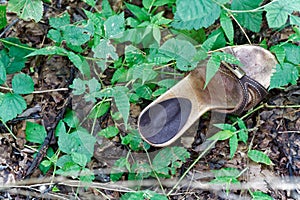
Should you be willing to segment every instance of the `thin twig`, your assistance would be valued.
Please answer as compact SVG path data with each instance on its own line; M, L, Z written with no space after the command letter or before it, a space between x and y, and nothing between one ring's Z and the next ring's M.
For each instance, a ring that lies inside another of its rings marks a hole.
M0 35L0 38L2 38L5 33L13 26L20 20L17 18L13 20L4 30Z
M67 88L59 88L55 89L43 90L37 91L33 91L32 94L37 94L48 93L52 92L65 91L69 91L69 89ZM14 90L11 88L0 86L0 89L12 92Z
M245 36L249 44L252 45L250 38L249 38L244 29L236 19L230 12L229 14L232 18L238 25L241 30Z

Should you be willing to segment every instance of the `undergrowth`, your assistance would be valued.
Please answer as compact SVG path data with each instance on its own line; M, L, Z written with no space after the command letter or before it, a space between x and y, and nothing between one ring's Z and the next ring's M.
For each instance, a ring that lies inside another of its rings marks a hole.
M299 77L300 51L298 44L300 40L300 19L296 11L300 11L300 0L276 0L266 3L262 0L142 0L142 7L125 2L121 10L128 9L132 15L125 17L124 10L116 13L107 0L103 0L100 9L95 0L84 0L89 6L89 10L82 9L86 16L85 20L73 21L67 12L48 19L50 27L47 37L52 43L39 49L34 48L20 42L20 38L1 38L2 48L0 52L0 82L2 91L0 95L0 120L4 124L15 118L28 107L23 96L35 92L33 78L29 75L22 72L28 60L38 56L50 57L54 55L66 57L77 69L80 74L69 87L73 95L82 97L83 101L95 103L84 121L80 121L76 114L77 110L69 110L56 128L55 135L58 139L58 149L48 148L47 156L41 163L40 168L44 174L52 168L53 176L58 174L80 179L85 182L92 182L95 177L92 170L87 167L92 158L97 137L113 138L119 136L121 144L128 147L128 156L117 159L110 173L110 181L117 181L126 174L127 180L142 180L153 176L158 180L178 176L177 172L191 155L184 147L170 147L162 149L152 158L148 157L147 161L131 160L131 152L144 152L148 155L149 145L142 140L133 124L129 124L130 105L152 101L178 82L173 76L183 76L184 73L195 69L202 60L209 59L207 66L206 85L217 71L222 61L239 64L238 60L232 55L216 51L226 46L236 44L234 25L237 25L250 44L253 43L246 33L260 33L264 15L270 30L274 32L292 28L293 32L287 39L270 47L266 45L269 38L264 38L259 45L274 53L279 63L271 78L271 84L269 89L282 88L290 84L296 84ZM0 27L4 28L6 24L5 10L16 13L22 20L34 20L37 24L43 17L43 4L51 5L51 1L41 0L24 1L10 0L7 5L0 5ZM241 118L232 124L221 124L215 125L222 130L209 139L214 140L229 140L230 152L229 158L233 158L240 141L248 146L248 130ZM47 134L45 127L36 123L26 122L26 140L38 146L42 144ZM238 183L241 171L231 168L214 171L215 178L211 183L225 183L228 191L231 184ZM93 135L96 130L87 130L83 125L87 119L97 120L109 112L115 123ZM170 195L161 184L162 195L146 189L123 195L122 199L136 198L157 199L166 199ZM255 162L271 165L271 161L265 153L253 149L249 145L246 152L249 158ZM253 199L271 199L271 197L259 191L248 190ZM108 68L114 71L109 85L103 84L103 74ZM173 13L175 18L166 18L163 11L158 11L163 7ZM123 51L116 47L124 45ZM188 173L190 166L182 177ZM8 76L13 76L11 82Z

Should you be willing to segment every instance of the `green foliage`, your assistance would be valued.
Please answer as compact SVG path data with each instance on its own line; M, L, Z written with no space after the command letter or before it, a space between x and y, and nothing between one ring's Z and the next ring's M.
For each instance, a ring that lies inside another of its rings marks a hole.
M256 150L249 150L248 153L248 157L255 162L260 163L266 164L267 165L271 165L272 163L272 162L268 156L264 153L260 151Z
M21 73L15 75L12 80L12 88L14 92L14 93L19 94L29 94L33 92L34 90L34 83L32 79L29 75Z
M132 192L124 194L121 198L121 200L126 200L130 199L135 200L145 199L154 200L165 200L169 199L165 196L154 192L155 191L146 190L144 191Z
M25 20L30 20L32 19L36 21L34 22L38 22L42 19L43 13L43 4L41 0L10 0L8 3L8 8L7 6L8 11L17 13L19 17Z
M267 194L264 193L260 191L253 191L255 192L250 192L251 196L252 196L252 200L273 200L273 198Z
M34 123L30 122L26 122L26 139L27 141L39 144L41 144L43 143L45 138L47 134L45 128L41 125Z
M23 97L17 94L11 93L6 93L2 98L0 105L0 117L3 122L6 122L15 118L17 115L22 113L26 108L26 103Z
M115 136L119 133L119 129L118 128L113 126L110 126L102 130L98 133L100 136L105 136L103 137L110 138Z
M0 29L4 28L7 24L6 14L6 10L7 6L5 5L0 5Z

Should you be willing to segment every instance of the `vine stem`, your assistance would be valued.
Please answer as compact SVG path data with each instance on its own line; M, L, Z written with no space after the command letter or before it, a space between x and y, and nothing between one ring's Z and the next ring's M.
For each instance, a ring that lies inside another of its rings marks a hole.
M168 193L167 196L170 196L173 191L174 191L176 187L177 188L180 183L191 169L195 166L202 157L215 145L218 140L214 140L197 158L188 168L180 178L177 182Z
M37 94L48 93L52 92L65 91L69 91L69 89L67 88L59 88L55 89L44 90L38 91L33 91L32 94ZM0 89L12 92L13 90L12 88L0 86Z

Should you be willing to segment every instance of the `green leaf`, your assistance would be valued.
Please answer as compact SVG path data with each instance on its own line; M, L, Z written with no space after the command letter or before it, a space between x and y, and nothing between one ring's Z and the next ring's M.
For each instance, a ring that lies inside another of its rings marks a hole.
M59 137L61 133L62 134L65 134L66 132L66 128L64 122L61 120L60 120L55 130L55 136Z
M202 47L205 51L209 52L208 51L212 49L217 40L221 34L220 32L219 34L217 34L211 37L206 40L205 41L202 45Z
M135 89L136 94L140 97L145 99L150 100L152 99L152 91L150 87L146 85L141 85L141 86Z
M83 0L83 2L87 3L89 6L94 7L96 4L96 0Z
M14 92L14 93L19 94L28 94L33 92L34 90L34 83L32 79L29 75L21 73L15 75L12 80L12 88Z
M248 130L244 122L244 121L239 118L237 118L238 124L238 125L240 129L238 132L239 140L245 143L246 144L247 144L248 136Z
M117 82L126 82L128 79L127 78L129 74L128 71L129 70L123 67L122 67L120 68L119 68L115 71L111 80L111 83L114 84Z
M114 100L116 104L116 106L122 116L124 123L124 124L127 130L128 117L129 117L130 106L129 99L127 94L128 90L126 87L118 86L117 86L113 88L113 94Z
M86 166L87 162L87 158L85 154L78 153L74 152L72 152L71 157L74 162L79 165L83 167Z
M100 136L104 136L106 138L110 138L114 137L119 133L119 129L117 127L113 126L110 126L102 130L98 133Z
M287 61L292 63L296 65L300 64L300 46L299 46L292 44L289 43L289 44L284 45L283 47L285 51L286 55L286 59Z
M25 110L27 106L25 100L20 95L11 93L6 93L8 94L5 94L2 101L0 105L0 117L2 120L2 121L6 122L10 120L15 118L18 114L20 114Z
M294 15L290 15L290 23L291 25L295 25L300 26L300 17Z
M92 118L93 119L98 118L102 116L107 113L110 108L110 102L102 102L104 101L101 102L95 106L93 110L92 110L88 116L88 118Z
M104 22L104 26L105 34L107 38L120 38L122 35L125 29L125 24L124 13L122 13L118 15L114 15L110 17Z
M142 80L142 84L143 84L148 81L152 80L157 77L158 73L157 72L153 70L153 65L151 64L144 63L139 65L134 65L132 71L133 69L133 79L135 80L140 78Z
M77 146L73 151L77 152L78 153L86 155L88 161L90 161L91 157L93 156L94 150L94 146L96 142L96 141L95 137L90 134L87 130L81 127L78 128L78 129L70 134L71 136L71 137L75 138Z
M8 6L4 5L0 5L0 29L4 28L7 24L6 11L6 7Z
M1 86L4 82L5 84L6 78L6 70L4 65L2 61L0 59L0 84Z
M96 99L95 98L97 97L99 90L100 92L101 86L100 84L94 77L90 80L86 81L87 87L88 85L89 92L90 93L87 93L84 97L86 102L87 101L96 102Z
M78 46L83 44L90 40L91 35L92 37L92 32L85 28L72 25L67 25L69 26L65 26L63 30L63 38L67 41L65 42L72 44L70 45Z
M168 4L173 4L177 1L175 0L155 0L153 4L153 6L162 6Z
M79 120L77 116L76 115L75 111L71 110L68 110L65 115L64 119L63 120L68 126L72 128L76 128L79 124Z
M122 195L121 200L139 200L143 199L156 200L167 200L169 199L165 196L154 192L155 191L146 190L144 191L132 192L124 193L126 194Z
M44 48L38 49L36 50L26 56L27 57L29 57L39 55L63 55L67 54L67 51L63 48L55 46L49 46Z
M109 40L103 39L101 39L99 44L95 47L92 48L92 50L94 53L94 57L97 58L108 59L109 57L113 59L113 60L117 60L118 59L118 55L117 55L115 47L111 44Z
M214 23L217 18L219 18L221 11L220 6L215 3L214 1L210 0L192 0L188 1L184 0L177 0L176 3L176 11L174 17L174 21L172 24L173 27L179 29L189 29L187 30L195 29L199 29L203 27L207 28L208 27Z
M223 168L219 170L211 170L216 178L224 177L237 178L241 175L239 170L235 168Z
M264 153L260 151L256 150L249 150L248 153L248 157L253 161L257 163L262 163L267 165L271 165L272 163L272 162L268 156Z
M69 87L73 89L72 92L75 95L80 95L84 93L86 89L85 83L86 82L80 79L81 78L77 78L73 80L73 84L69 86Z
M231 44L233 44L234 40L233 42L234 36L234 31L232 22L230 18L226 12L224 11L222 11L220 18L220 23L224 32L230 43Z
M131 168L128 176L128 180L142 180L149 177L151 174L152 169L148 163L142 163L138 162L140 163L134 163Z
M142 140L142 139L138 131L137 130L133 130L130 132L124 137L121 136L121 144L125 145L129 145L130 149L132 149L134 151L144 150L144 148L147 149L151 148L150 147L150 145Z
M283 0L277 0L279 1L274 1L268 4L264 7L264 9L267 13L266 15L269 27L272 28L279 28L283 26L286 22L288 18L288 17L294 10L296 11L300 10L300 0L291 0L287 1Z
M267 194L264 193L260 191L256 191L252 193L251 192L252 200L274 200L272 197Z
M225 140L232 137L234 134L235 136L235 133L229 130L224 130L217 132L217 133L209 138L207 139L210 140L216 140L220 141Z
M189 41L185 40L181 40L174 38L168 40L159 48L159 52L164 55L171 58L171 59L176 60L176 65L179 70L186 71L192 70L197 66L197 62L192 62L193 59L197 52L195 48Z
M54 28L59 30L63 28L65 26L70 24L70 15L66 12L61 15L62 16L56 17L50 17L49 22L50 26Z
M130 164L126 158L124 157L122 157L118 159L114 164L111 170L110 177L111 181L113 181L114 182L119 180L122 176L124 172L126 172L129 167L127 167L131 165Z
M299 77L299 72L296 66L289 63L283 63L282 65L278 64L276 66L276 71L272 74L271 79L269 90L273 88L279 88L286 85L290 83L293 84L297 84L297 81Z
M115 13L114 12L112 9L108 0L103 0L102 3L102 10L101 14L105 17L106 17L106 18L111 16Z
M42 19L43 13L43 4L41 0L10 0L8 3L8 8L7 6L8 11L17 13L19 17L25 20L29 20L32 19L36 21L34 22L38 22Z
M145 9L135 5L131 4L125 3L126 6L130 11L131 12L137 17L139 21L143 22L144 21L149 21L149 15L147 11Z
M90 70L89 66L84 57L83 57L72 52L68 52L67 55L69 59L80 72L85 76L90 77Z
M236 134L235 133L232 137L231 136L229 140L230 154L230 159L232 159L234 155L237 150L238 146L238 139Z
M27 121L26 124L26 140L30 142L41 144L43 143L45 138L46 138L47 134L45 129L44 126L40 125L36 123L34 123Z
M78 144L76 138L75 139L74 135L69 134L63 131L59 133L58 142L58 146L61 151L65 153L70 154L77 148ZM62 162L62 159L61 157L58 161L57 165L62 167L63 166L63 162L60 166L60 164L59 162Z
M241 25L250 30L254 32L259 32L261 27L262 19L262 12L260 11L256 11L258 12L250 12L236 13L236 18ZM246 0L233 0L231 5L231 9L234 10L251 10L256 8L259 7L263 0L250 0L252 1Z
M189 153L185 148L181 147L173 146L175 147L168 147L161 150L158 153L154 158L152 162L152 165L155 172L159 175L163 177L170 177L170 174L173 175L176 173L176 169L181 167L181 164L186 161L186 159L190 157Z
M237 131L236 130L236 129L233 125L229 124L214 124L214 126L220 129L225 130L229 130L233 132Z
M168 89L174 86L178 81L174 79L166 79L162 80L158 82L157 83L158 86L167 88Z
M280 64L283 64L284 62L284 60L286 56L286 51L285 51L284 47L277 45L276 46L272 46L270 49L270 51L276 55L276 57Z
M210 59L209 59L207 64L206 67L206 76L204 89L208 85L210 81L217 72L220 66L221 62L221 60L219 56L212 55Z

